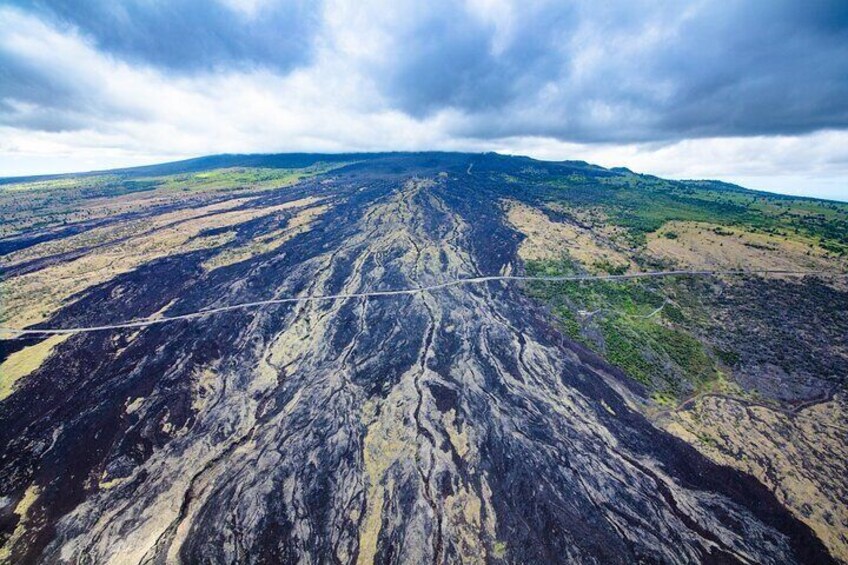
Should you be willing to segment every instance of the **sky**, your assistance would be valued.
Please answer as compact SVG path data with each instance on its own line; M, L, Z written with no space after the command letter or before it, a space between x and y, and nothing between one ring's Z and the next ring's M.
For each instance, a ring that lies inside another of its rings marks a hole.
M764 190L848 200L848 0L356 0L90 0L0 1L0 176L80 171L152 163L215 153L332 152L399 150L495 151L553 160L577 159L673 178L715 178Z

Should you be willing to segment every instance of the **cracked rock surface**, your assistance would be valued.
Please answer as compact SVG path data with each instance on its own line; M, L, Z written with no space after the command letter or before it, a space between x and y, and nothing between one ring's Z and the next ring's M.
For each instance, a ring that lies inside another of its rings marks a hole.
M625 376L555 330L544 311L515 284L492 282L408 295L285 304L138 329L72 335L0 405L0 495L8 502L0 518L10 562L251 563L699 562L826 563L832 559L811 529L792 516L767 488L750 475L711 462L685 442L651 425L630 403ZM351 293L422 286L456 278L520 271L519 234L509 226L500 203L506 189L485 180L486 160L475 163L472 175L466 159L445 156L424 164L388 158L262 195L255 206L271 207L313 195L327 208L311 224L269 251L207 272L200 267L214 252L204 248L158 259L89 289L53 316L50 324L99 323L166 312L173 315L221 305L286 296ZM279 228L256 221L245 228L255 237ZM28 509L23 518L10 511L24 502Z

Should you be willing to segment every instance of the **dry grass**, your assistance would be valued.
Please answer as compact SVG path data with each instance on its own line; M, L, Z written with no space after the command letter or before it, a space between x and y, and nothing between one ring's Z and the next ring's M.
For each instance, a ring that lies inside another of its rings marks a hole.
M17 381L29 375L39 368L50 355L55 347L70 337L70 334L52 336L37 344L27 347L10 355L0 366L0 400L7 398L14 390Z
M208 271L247 260L258 255L270 252L278 248L294 237L311 229L312 222L328 210L329 206L323 205L304 209L290 220L285 228L268 233L245 245L233 248L227 248L203 263L203 268Z
M198 206L224 193L230 196L284 188L351 163L318 163L308 167L297 169L234 167L211 170L198 173L188 173L142 178L123 178L119 175L104 174L91 177L74 177L10 184L0 187L0 215L4 215L4 222L0 226L0 237L32 233L33 231L100 219L130 212L139 212L161 206L185 205Z
M843 503L848 497L848 447L844 441L848 430L848 400L844 395L829 402L815 405L790 415L761 406L747 406L739 401L718 397L703 397L692 408L674 413L663 425L670 432L687 441L716 462L734 467L755 476L774 491L778 499L800 519L809 525L837 558L848 562L848 507Z
M594 231L574 224L557 222L552 221L543 211L514 201L505 201L504 205L508 222L525 236L519 248L519 256L524 260L554 260L566 255L579 262L591 272L597 271L597 264L606 263L631 267L633 263L627 255L617 249L612 242Z
M184 221L101 248L92 253L67 262L54 265L4 281L0 285L3 298L0 321L11 327L24 327L43 321L64 305L70 297L88 288L100 284L158 258L201 249L217 247L231 241L234 234L230 232L204 237L198 237L203 230L232 226L260 217L270 215L292 208L307 206L315 202L313 197L259 209L229 210L217 213L214 206L171 214L169 219L148 224L154 226L168 224L180 214Z
M658 258L669 260L682 267L697 268L709 268L779 270L829 270L845 266L845 262L835 259L810 241L799 238L788 238L745 230L741 228L717 226L713 224L693 222L669 222L663 228L648 236L647 247L648 253Z
M411 400L404 398L401 388L395 388L382 405L382 410L376 411L376 406L370 404L363 407L362 421L366 422L367 432L364 439L363 454L363 463L367 482L366 509L364 517L355 516L360 523L358 565L374 563L383 520L383 510L386 493L393 490L393 479L390 469L400 460L412 460L415 456L414 449L415 441L410 432L410 427L404 424Z
M158 229L206 215L215 214L241 206L247 203L252 199L239 198L195 208L190 208L162 214L153 217L123 222L118 225L113 225L89 230L73 236L44 242L9 254L0 259L0 266L13 265L32 260L47 257L78 250L124 238L137 236L149 231Z
M569 216L582 226L589 229L595 234L604 239L612 242L618 246L623 247L629 247L628 236L628 231L624 228L616 224L601 207L572 207L564 205L561 203L550 203L545 206L555 212Z
M11 563L10 558L10 550L25 534L29 525L30 520L28 515L30 510L37 501L41 493L41 489L37 485L33 484L26 489L22 498L15 507L14 514L19 515L19 520L11 536L7 539L5 544L0 549L0 562L5 563Z

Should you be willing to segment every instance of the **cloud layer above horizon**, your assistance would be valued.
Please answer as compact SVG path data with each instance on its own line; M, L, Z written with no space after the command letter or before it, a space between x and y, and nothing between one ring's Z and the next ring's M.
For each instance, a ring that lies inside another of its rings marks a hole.
M841 0L764 0L591 2L486 0L428 1L185 0L180 2L39 0L0 4L0 175L90 169L219 152L410 150L419 149L496 150L549 158L578 158L675 177L718 177L782 191L848 198L848 2Z

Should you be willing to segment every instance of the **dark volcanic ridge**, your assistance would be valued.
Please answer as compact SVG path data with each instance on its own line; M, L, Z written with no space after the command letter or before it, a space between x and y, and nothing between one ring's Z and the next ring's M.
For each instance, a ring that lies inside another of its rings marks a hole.
M710 462L688 444L654 427L630 404L640 386L555 328L548 312L516 286L494 282L411 295L274 305L155 327L74 335L57 346L53 355L0 404L0 494L7 502L0 524L11 562L405 562L605 562L694 562L827 563L833 560L817 537L752 476ZM465 277L522 271L517 251L521 236L503 219L502 198L534 202L537 195L493 180L491 175L519 171L532 162L493 155L380 155L278 190L262 191L247 206L259 209L316 197L326 208L310 225L274 249L210 270L202 268L214 252L205 248L157 259L86 290L42 324L51 327L93 325L163 313L173 315L278 296L332 294L415 287ZM282 227L263 216L237 225L236 242L253 241ZM567 163L544 166L587 175L614 174L599 168ZM4 341L4 357L37 339ZM37 501L23 519L11 511L28 497Z

